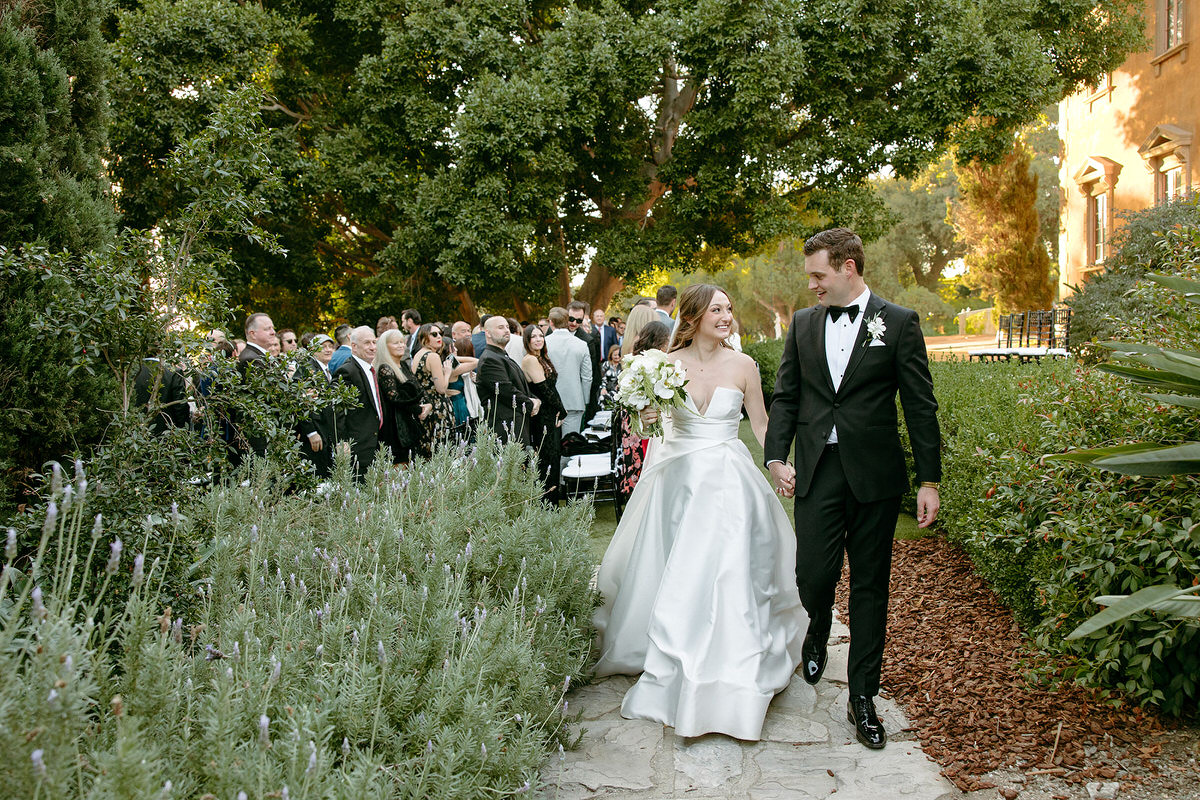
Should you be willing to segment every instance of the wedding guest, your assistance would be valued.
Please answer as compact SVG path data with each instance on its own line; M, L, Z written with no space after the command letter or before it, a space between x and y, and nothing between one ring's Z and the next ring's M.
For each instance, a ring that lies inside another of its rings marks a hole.
M188 403L186 382L183 374L162 364L159 358L149 357L144 359L134 383L135 397L135 404L153 414L152 428L155 435L162 435L169 428L186 428L190 421L191 415ZM156 387L157 402L151 403L152 392Z
M599 409L599 397L600 383L597 376L604 357L600 347L599 331L591 331L587 304L581 301L572 301L568 306L568 321L574 335L588 347L590 362L593 378L590 385L583 417L584 424L593 418Z
M452 370L447 369L442 360L450 354L444 342L444 335L440 328L430 322L419 327L416 337L419 348L413 357L413 373L422 392L422 401L431 405L433 411L423 419L424 439L428 442L431 451L454 431L454 411L448 395L450 381L456 378L469 368L461 364Z
M598 344L598 350L600 361L597 365L598 369L607 359L611 346L619 344L619 338L616 328L611 324L604 324L605 309L598 309L593 312L594 329Z
M617 488L626 499L631 495L639 480L648 445L648 439L644 439L634 433L628 414L620 411L616 416L617 420L613 427L615 431L619 428L621 438L616 477ZM631 349L632 354L637 355L651 349L666 351L671 333L666 325L656 320L651 320L642 327ZM634 315L630 313L631 321Z
M502 317L494 316L487 319L484 330L488 344L479 356L479 393L483 406L483 419L503 443L512 440L527 446L530 444L529 418L539 413L541 401L532 394L521 368L507 354L504 348L511 337L506 320Z
M301 456L312 464L318 477L326 478L332 472L332 456L334 440L335 413L331 404L315 411L297 424L297 431L301 449ZM303 382L308 376L318 374L326 384L333 379L327 367L335 349L333 338L323 334L317 335L306 332L300 339L303 355L298 359L292 379L296 382Z
M542 317L538 319L537 325L542 331L544 335L548 335L550 331L551 327L548 317Z
M335 329L334 336L338 345L328 365L331 373L336 373L342 364L353 354L350 345L350 334L352 330L352 326L345 324L341 324Z
M401 327L407 336L407 347L410 354L415 353L418 347L417 338L417 334L422 322L421 314L415 309L409 308L403 310L401 316Z
M530 325L523 331L521 343L524 354L520 363L532 395L541 401L540 409L531 418L531 443L538 451L538 470L545 487L544 498L553 503L558 503L561 478L561 429L566 413L556 387L557 373L546 353L546 338L538 326Z
M511 337L509 342L506 346L506 352L516 363L520 364L525 354L523 339L523 327L513 318L508 316L507 321L509 326Z
M623 356L632 354L634 344L641 331L647 324L658 320L657 313L647 305L643 304L634 306L631 310L626 321L621 350Z
M212 329L207 337L207 341L212 344L216 344L226 342L227 338L225 332L220 329Z
M454 441L469 440L471 418L467 402L467 390L466 383L471 380L478 361L473 356L473 347L468 336L465 344L471 351L460 353L451 335L453 329L443 326L441 329L443 334L444 352L448 354L443 364L453 376L447 383L447 395L451 402L453 414L453 423L452 436Z
M298 346L298 340L295 331L290 329L284 329L278 332L278 337L280 344L281 352L285 354L297 350Z
M655 303L660 320L670 327L675 323L671 315L675 310L677 302L677 290L675 286L667 284L658 289L656 294Z
M382 422L382 412L374 363L377 345L373 330L367 326L361 326L352 330L349 338L353 355L334 373L334 378L354 387L357 391L358 407L341 409L336 416L336 436L339 447L347 447L354 460L356 478L361 480L372 464L379 444L379 433Z
M278 340L273 322L266 313L253 313L248 316L244 329L246 345L238 357L238 368L244 382L252 370L262 366L270 353L271 346L278 347ZM244 457L247 453L252 452L259 456L265 456L268 442L262 432L250 429L239 419L242 429L238 438L239 454Z
M240 358L247 344L246 340L239 338L234 338L233 343L235 354L235 358Z
M389 447L395 464L406 464L417 454L428 456L429 450L424 439L422 420L432 412L432 405L422 402L421 390L410 368L407 350L407 336L396 328L386 330L378 340L374 364L378 378L383 410L383 422L380 432L381 442Z
M376 327L376 335L381 336L386 330L399 330L399 324L394 316L382 316L377 320Z
M601 389L601 396L602 404L607 405L616 392L621 366L620 346L616 344L611 344L608 350L608 356L600 371Z
M593 381L592 361L588 347L584 342L575 337L567 309L555 306L549 313L552 330L546 338L546 350L558 376L557 386L559 395L567 412L562 431L563 435L580 432ZM570 312L576 317L575 328L582 322L582 312Z

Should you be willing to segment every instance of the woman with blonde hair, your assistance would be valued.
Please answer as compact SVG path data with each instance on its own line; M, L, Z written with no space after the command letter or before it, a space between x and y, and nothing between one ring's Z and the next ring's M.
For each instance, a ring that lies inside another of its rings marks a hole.
M650 322L659 321L659 317L654 310L647 305L636 305L631 310L627 318L621 348L622 357L633 353L634 344L642 328Z
M681 295L669 359L680 362L687 373L686 404L671 409L665 437L654 446L600 566L596 582L605 602L592 619L602 638L596 675L641 675L621 703L622 716L653 720L674 727L676 736L693 737L715 731L742 740L759 740L768 704L787 687L800 659L807 620L796 585L796 538L784 509L738 434L742 409L746 408L755 437L762 443L768 422L756 364L750 357L734 351L726 342L732 323L732 303L716 285L689 286ZM642 420L653 423L658 414L643 408Z
M415 452L428 455L428 445L423 439L422 422L432 411L432 405L421 402L421 391L408 365L407 336L397 329L387 329L378 338L374 362L383 415L379 439L391 449L395 465L407 463Z

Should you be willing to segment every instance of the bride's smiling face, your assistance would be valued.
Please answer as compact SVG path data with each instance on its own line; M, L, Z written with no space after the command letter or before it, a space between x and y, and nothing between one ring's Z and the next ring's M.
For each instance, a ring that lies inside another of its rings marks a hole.
M733 319L731 302L725 293L717 291L710 300L704 314L699 322L698 329L699 334L719 340L724 340L730 335Z

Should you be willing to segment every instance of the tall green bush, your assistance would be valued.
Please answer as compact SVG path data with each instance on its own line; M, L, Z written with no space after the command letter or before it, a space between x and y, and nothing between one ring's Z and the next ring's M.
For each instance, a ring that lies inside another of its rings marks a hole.
M1200 635L1174 619L1112 625L1102 636L1066 642L1065 635L1096 611L1091 599L1098 595L1124 594L1161 582L1188 586L1200 571L1200 480L1194 476L1138 478L1044 463L1042 455L1090 446L1145 440L1165 442L1186 440L1194 433L1194 416L1183 409L1159 405L1134 393L1123 392L1120 379L1081 365L1061 362L1024 365L936 362L932 365L945 444L941 524L948 537L964 545L976 566L1043 650L1055 654L1063 675L1084 684L1120 690L1138 702L1156 705L1175 714L1195 707L1200 696Z
M758 366L764 397L768 407L772 398L778 369L782 358L784 347L784 339L765 339L757 341L747 340L742 342L743 352L752 357Z
M36 242L50 249L80 252L112 240L115 216L108 198L102 161L108 112L106 83L109 56L99 28L107 6L98 0L60 0L48 6L19 0L0 9L0 248ZM98 441L115 404L109 377L69 376L70 345L60 337L38 337L33 324L60 288L40 270L14 270L5 265L0 271L0 461L0 518L29 498L46 461Z
M538 502L540 488L522 450L488 441L473 449L444 449L432 461L402 470L377 463L364 485L353 482L347 463L318 493L264 492L264 483L216 489L157 525L169 536L195 538L206 543L192 570L195 600L182 614L156 596L163 563L140 557L142 541L129 541L117 552L102 526L92 530L86 492L77 482L69 509L64 486L52 494L58 513L40 512L45 540L63 540L60 562L36 562L17 573L9 563L0 582L0 783L12 797L292 797L484 798L531 793L547 749L570 743L564 692L584 672L591 641L590 616L596 601L586 540L590 519L584 505L555 510ZM66 575L75 570L130 577L127 595L70 593Z

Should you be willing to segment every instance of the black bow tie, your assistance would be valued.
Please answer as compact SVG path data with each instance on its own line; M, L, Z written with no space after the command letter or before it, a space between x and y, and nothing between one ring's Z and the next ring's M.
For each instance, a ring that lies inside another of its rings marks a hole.
M852 323L855 320L860 310L858 305L852 305L847 307L835 306L828 306L828 312L830 317L835 323L844 312Z

